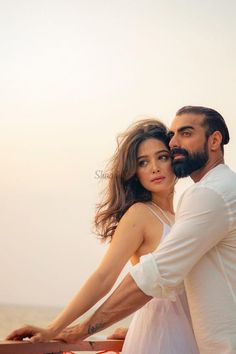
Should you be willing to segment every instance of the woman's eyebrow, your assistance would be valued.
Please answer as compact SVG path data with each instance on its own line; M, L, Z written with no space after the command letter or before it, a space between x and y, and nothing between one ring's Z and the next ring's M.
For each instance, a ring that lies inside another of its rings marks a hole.
M164 150L159 150L155 152L155 154L159 154L165 152L166 153L170 153L170 151L166 149L167 150L162 149ZM141 155L136 158L138 159L145 158L149 156L147 155Z

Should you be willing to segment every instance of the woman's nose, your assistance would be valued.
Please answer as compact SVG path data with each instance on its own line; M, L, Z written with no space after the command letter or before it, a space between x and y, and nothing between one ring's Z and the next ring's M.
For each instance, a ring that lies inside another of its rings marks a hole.
M155 160L152 164L152 173L155 173L160 171L160 169L157 162Z

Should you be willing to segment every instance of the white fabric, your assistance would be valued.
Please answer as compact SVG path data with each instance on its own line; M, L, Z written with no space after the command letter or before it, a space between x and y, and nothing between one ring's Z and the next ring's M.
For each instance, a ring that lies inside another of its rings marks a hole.
M200 181L189 188L184 194L180 200L176 215L176 222L169 233L156 252L149 255L132 269L131 274L138 285L146 294L157 297L170 297L177 287L184 281L196 338L201 354L236 354L236 348L236 174L225 165L221 164L208 172ZM148 277L148 282L144 277Z
M184 288L182 283L181 289L173 295L172 300L168 299L160 299L154 298L138 311L136 313L132 321L123 347L122 354L199 354L195 338L193 332L190 315ZM163 240L168 233L170 228L167 224L163 223L163 234L161 240ZM150 255L146 257L149 259ZM149 270L146 268L145 272ZM150 261L152 263L152 257ZM154 213L159 218L158 216Z

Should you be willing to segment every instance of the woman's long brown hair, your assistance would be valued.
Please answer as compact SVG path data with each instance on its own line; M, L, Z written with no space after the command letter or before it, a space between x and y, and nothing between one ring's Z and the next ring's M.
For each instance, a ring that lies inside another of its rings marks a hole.
M122 134L117 137L117 148L113 157L108 166L107 172L109 176L109 181L104 193L104 198L97 208L97 212L95 216L95 224L96 232L101 239L111 239L114 233L118 223L126 211L136 202L145 202L151 200L151 193L142 186L136 177L137 163L137 153L139 145L145 140L152 138L162 141L169 149L168 141L169 143L167 127L161 122L154 119L143 119L133 124Z

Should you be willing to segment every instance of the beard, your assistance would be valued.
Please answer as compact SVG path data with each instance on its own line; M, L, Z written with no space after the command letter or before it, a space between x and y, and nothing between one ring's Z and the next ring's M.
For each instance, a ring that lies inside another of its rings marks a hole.
M186 150L185 149L175 148L172 149L171 154L173 156L178 153L186 157L176 160L172 160L172 167L175 174L178 178L182 178L191 175L191 173L204 167L207 162L209 157L207 149L207 144L205 143L202 151L195 152L191 154Z

